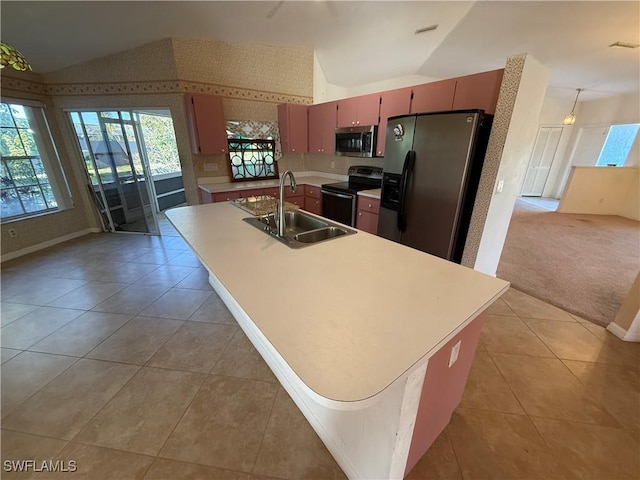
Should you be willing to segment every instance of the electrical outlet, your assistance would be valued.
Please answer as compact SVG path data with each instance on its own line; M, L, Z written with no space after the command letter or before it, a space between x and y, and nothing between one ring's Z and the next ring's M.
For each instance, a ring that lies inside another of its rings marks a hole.
M335 161L331 161L331 164L330 165L333 170L335 167Z
M460 340L452 347L448 366L450 367L455 364L458 358L461 345L461 340Z
M15 238L19 235L18 234L15 228L11 228L7 230L10 238Z
M503 192L504 184L504 180L500 180L497 185L496 189L496 193L501 193Z
M205 162L204 165L204 171L211 172L218 171L218 165L217 163L209 162Z

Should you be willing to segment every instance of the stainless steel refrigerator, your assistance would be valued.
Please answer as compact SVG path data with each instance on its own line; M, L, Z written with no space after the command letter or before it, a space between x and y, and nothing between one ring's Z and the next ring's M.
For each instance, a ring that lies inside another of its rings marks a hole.
M480 110L465 110L390 117L387 126L378 235L460 264L487 145L493 117Z

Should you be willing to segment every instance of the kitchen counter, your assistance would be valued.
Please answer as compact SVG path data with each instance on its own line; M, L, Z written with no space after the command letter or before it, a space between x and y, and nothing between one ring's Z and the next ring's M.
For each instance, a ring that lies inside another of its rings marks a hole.
M358 195L363 196L379 199L380 199L381 193L381 189L379 188L377 189L366 190L358 192Z
M248 214L227 203L171 209L166 215L207 267L220 281L305 384L320 396L341 402L359 401L375 395L384 389L466 321L475 317L508 287L505 282L372 235L360 233L298 250L293 250L242 221ZM258 289L247 289L247 279L254 272L257 278L267 271L271 280Z
M473 327L476 343L479 336L480 314L508 288L508 283L373 235L361 232L297 250L291 249L243 221L248 214L227 203L172 208L165 214L210 272L210 282L234 315L239 324L350 478L402 478L418 453L422 455L428 446L417 448L414 427L428 381L427 367L432 357L452 352L451 342L463 342L460 356L467 369L462 380L463 389L476 344L463 335ZM426 428L437 436L448 421L442 426L429 424ZM255 287L262 277L270 279Z
M209 183L198 184L199 188L209 193L229 192L235 190L239 191L253 189L272 187L279 187L279 179L266 180L243 182ZM323 176L316 173L311 175L295 175L296 181L300 185L305 184L319 187L323 184L344 181L340 175L340 179L336 179L337 175L329 176Z

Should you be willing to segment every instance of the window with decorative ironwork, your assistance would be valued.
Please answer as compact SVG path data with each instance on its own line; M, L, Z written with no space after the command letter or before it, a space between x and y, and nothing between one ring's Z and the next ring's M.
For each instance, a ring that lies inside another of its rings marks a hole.
M228 140L229 151L231 170L231 174L233 181L249 180L267 178L278 178L277 164L275 160L275 141L268 139L246 139L234 138Z
M261 179L278 178L277 160L281 157L281 152L277 122L245 120L230 120L226 122L230 161L231 175L232 181L243 181Z

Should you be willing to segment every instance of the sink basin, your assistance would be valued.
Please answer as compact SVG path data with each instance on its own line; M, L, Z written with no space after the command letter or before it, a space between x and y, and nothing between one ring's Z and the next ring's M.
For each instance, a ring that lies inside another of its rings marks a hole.
M299 211L285 211L285 219L286 231L285 235L290 232L296 234L322 228L329 227L328 223L320 219L303 213ZM275 219L273 214L268 215L270 223L272 221L275 228Z
M277 231L274 213L258 217L243 218L243 220L253 226L260 229L288 246L292 248L300 248L336 238L347 235L355 234L356 231L332 222L326 219L319 218L305 213L298 210L285 212L285 232L284 237L279 237L275 232Z
M349 232L343 228L333 227L327 227L298 234L294 238L296 241L304 243L315 243L348 234Z

